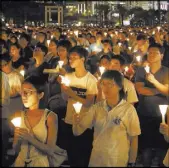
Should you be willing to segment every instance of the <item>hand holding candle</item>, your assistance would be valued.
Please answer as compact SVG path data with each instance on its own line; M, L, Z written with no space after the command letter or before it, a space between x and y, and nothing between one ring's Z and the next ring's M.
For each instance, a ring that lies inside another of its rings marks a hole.
M81 110L82 106L82 103L78 102L76 103L74 103L73 106L77 114L79 114Z
M67 78L63 76L59 75L61 77L62 81L60 82L66 86L70 86L70 80Z
M137 62L140 62L141 60L141 56L137 56L136 58Z
M165 115L167 111L168 105L159 105L160 111L162 115L162 123L165 124L166 124L165 121Z
M26 71L22 70L21 69L20 73L24 78L25 73L25 72Z

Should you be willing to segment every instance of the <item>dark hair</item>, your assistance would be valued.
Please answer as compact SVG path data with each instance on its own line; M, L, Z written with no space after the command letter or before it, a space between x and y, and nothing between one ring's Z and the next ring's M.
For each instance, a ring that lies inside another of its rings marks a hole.
M43 77L31 76L27 77L23 82L24 83L30 83L32 86L33 84L33 87L38 91L36 92L40 93L44 92L44 89L45 81Z
M9 53L3 53L5 54L0 54L0 62L3 61L7 62L7 63L11 61L11 57L10 57Z
M111 44L111 43L109 39L105 39L101 41L103 42L101 43L107 43Z
M21 46L17 43L11 43L10 48L13 46L14 46L18 49L21 49Z
M41 44L37 44L36 48L41 48L42 52L46 53L44 54L46 55L48 53L48 49L45 45Z
M96 36L99 35L103 36L102 35L102 31L101 33L100 31L96 33Z
M100 62L101 62L102 59L108 59L106 60L111 61L111 59L109 55L105 55L101 56L99 63Z
M57 45L57 48L61 46L62 47L66 48L66 49L69 53L69 49L70 50L72 46L70 41L68 40L60 40Z
M101 77L101 80L106 79L113 80L119 87L120 88L121 88L119 92L120 97L120 101L122 99L126 99L126 95L124 91L124 77L119 71L113 70L108 70L104 72Z
M57 47L58 42L59 41L53 38L51 41L52 42L54 42Z
M21 35L20 39L23 38L27 41L28 41L28 45L30 43L31 39L32 38L28 35L24 33L22 34Z
M151 48L158 48L158 49L162 55L163 53L164 55L165 49L165 48L159 44L157 43L153 43L155 44L150 45L148 49L149 50Z
M119 61L121 66L125 64L126 61L122 56L118 55L114 55L110 58L112 59L110 60L115 59Z
M137 37L137 41L142 40L147 40L146 36L143 34L138 34Z
M85 60L86 60L89 54L87 50L84 48L80 46L75 46L71 48L69 52L69 56L72 52L76 52L81 58L85 58Z

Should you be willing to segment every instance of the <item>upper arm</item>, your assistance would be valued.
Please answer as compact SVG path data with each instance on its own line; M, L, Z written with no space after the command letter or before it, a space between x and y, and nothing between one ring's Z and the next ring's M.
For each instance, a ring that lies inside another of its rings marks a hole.
M50 113L49 114L47 120L47 144L51 145L55 145L57 141L58 124L58 118L56 114L52 112Z

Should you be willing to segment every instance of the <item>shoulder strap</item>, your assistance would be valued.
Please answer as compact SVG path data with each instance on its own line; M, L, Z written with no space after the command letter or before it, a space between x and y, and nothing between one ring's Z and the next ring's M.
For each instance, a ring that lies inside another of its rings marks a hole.
M46 114L45 118L46 116L45 120L45 124L47 128L47 121L48 115L49 115L51 111L47 109Z

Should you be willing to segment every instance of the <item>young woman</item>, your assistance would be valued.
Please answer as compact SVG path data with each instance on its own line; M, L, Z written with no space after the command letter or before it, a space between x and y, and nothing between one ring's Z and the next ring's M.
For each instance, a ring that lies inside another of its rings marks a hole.
M17 167L25 167L23 166L32 167L49 167L49 163L48 158L49 155L52 155L53 150L57 140L58 121L57 116L57 115L52 112L50 112L46 109L39 109L39 103L44 94L43 91L43 84L39 78L35 77L30 77L23 82L22 87L22 92L21 92L23 104L28 109L24 111L20 111L15 113L14 117L21 117L21 124L20 128L15 128L13 147L17 153L18 152L19 152L18 156L15 161L14 166Z
M123 77L121 73L117 71L112 70L108 70L102 75L101 80L101 86L103 91L105 95L105 100L101 101L90 108L88 112L84 113L76 114L74 111L73 124L73 131L74 135L78 136L82 134L86 129L94 127L94 137L92 153L91 154L89 166L92 167L119 167L134 166L136 161L138 145L138 135L141 133L137 113L134 107L129 103L124 100L125 95L123 89Z

